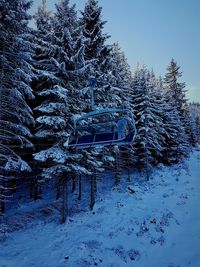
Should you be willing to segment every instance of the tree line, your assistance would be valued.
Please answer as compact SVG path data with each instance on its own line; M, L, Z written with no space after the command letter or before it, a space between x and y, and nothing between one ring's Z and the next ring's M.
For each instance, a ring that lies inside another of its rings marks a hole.
M70 4L69 0L62 0L56 4L54 13L48 11L44 0L33 17L37 29L33 29L28 25L31 18L28 12L31 6L31 2L27 0L0 0L0 132L0 208L3 213L9 196L15 192L21 182L26 183L31 187L30 196L37 199L41 193L41 185L45 186L46 182L53 181L58 198L67 194L67 182L72 180L73 187L78 180L79 188L79 198L81 198L81 177L88 177L91 182L91 207L93 207L96 176L107 169L115 172L115 180L116 184L120 182L119 168L138 169L145 173L148 180L153 167L160 163L167 164L178 163L183 157L187 156L192 147L198 145L200 129L199 113L191 112L191 108L185 96L186 90L185 84L179 81L182 75L180 67L174 59L170 60L165 77L156 77L153 71L144 66L138 66L132 73L125 55L118 43L109 44L109 35L103 31L106 22L102 20L102 9L99 5L97 0L86 0L85 8L78 17L76 7ZM97 85L96 104L99 108L108 107L118 107L130 109L134 117L137 130L137 136L132 146L122 147L91 148L79 150L68 148L65 144L68 137L72 134L73 116L91 111L90 103L87 95L83 94L83 89L87 87L86 79L91 76L106 82L106 85ZM63 206L64 218L66 202Z

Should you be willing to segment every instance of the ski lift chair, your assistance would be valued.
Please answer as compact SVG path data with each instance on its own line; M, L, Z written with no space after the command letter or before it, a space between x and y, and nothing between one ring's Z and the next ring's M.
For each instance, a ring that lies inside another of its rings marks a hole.
M104 85L111 86L103 81L97 79L93 77L89 77L88 81L89 87L85 88L87 89L86 93L90 95L90 102L92 111L84 114L80 116L74 115L74 132L69 139L64 145L68 147L81 148L87 148L99 146L121 145L125 145L132 144L136 135L136 131L135 124L132 114L129 109L111 108L107 108L99 109L95 104L94 94L97 89L96 85Z
M68 147L72 147L80 149L83 148L89 148L98 146L125 145L132 144L134 140L136 134L136 130L134 121L132 115L129 110L117 109L105 109L101 110L93 111L87 114L85 114L76 120L74 124L75 132L70 139L67 145ZM115 117L116 113L118 118L104 119L100 119L101 116L108 117ZM97 122L93 122L96 118Z

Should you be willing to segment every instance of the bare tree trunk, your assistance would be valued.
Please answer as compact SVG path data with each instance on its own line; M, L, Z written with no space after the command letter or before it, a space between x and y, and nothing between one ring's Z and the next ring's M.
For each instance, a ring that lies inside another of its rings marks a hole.
M68 180L67 178L63 180L62 185L62 216L61 223L65 223L68 216Z
M95 170L94 175L94 191L96 194L97 190L97 174Z
M16 193L17 189L17 186L16 179L13 179L12 184L12 189L13 193Z
M35 180L31 179L30 184L30 188L29 195L31 199L34 198L34 181Z
M79 177L78 188L78 200L81 200L82 192L82 177L80 173Z
M149 166L146 166L146 177L147 181L149 181L150 175L150 173Z
M41 199L43 197L41 196L42 194L42 186L40 185L38 185L38 195Z
M120 180L119 169L119 164L118 153L116 153L115 158L115 184L116 186L120 184Z
M6 191L5 186L6 188L5 183L5 182L3 179L0 185L0 195L1 195L0 199L1 197L0 202L0 214L5 212L5 204L4 199L5 201L5 196L6 192L4 191Z
M76 189L76 179L75 175L72 175L71 179L72 183L72 194Z
M147 181L149 181L150 175L150 171L148 157L147 149L145 147L145 167L146 177Z
M61 195L61 182L59 179L56 186L56 199L59 199Z
M132 181L131 180L130 171L130 159L128 157L128 182Z
M34 200L37 200L38 198L38 186L37 181L35 181L34 188Z
M3 200L0 200L0 213L2 213L2 215L5 211L5 204Z
M90 175L90 209L92 210L94 206L95 202L94 187L94 180L93 175Z

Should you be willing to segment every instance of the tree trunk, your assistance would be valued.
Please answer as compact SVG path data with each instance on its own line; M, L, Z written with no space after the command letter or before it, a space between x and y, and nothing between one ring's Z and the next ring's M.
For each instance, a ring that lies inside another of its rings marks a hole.
M94 179L92 174L90 177L90 209L92 210L94 206L95 202L94 189Z
M119 162L118 155L116 152L115 161L115 184L116 186L120 184L120 180L119 169Z
M42 186L40 185L38 185L38 194L41 199L42 196Z
M37 200L39 196L39 187L37 181L38 180L35 180L34 187L34 200Z
M63 180L62 185L62 216L61 223L65 223L68 216L68 180L67 178Z
M72 185L72 194L76 189L76 179L75 175L72 175L71 179Z
M148 167L146 169L146 177L147 181L149 181L150 175L150 171Z
M130 171L130 159L128 157L128 167L127 165L128 169L128 182L132 181L131 180Z
M96 194L97 190L97 174L95 170L94 175L94 191Z
M57 183L56 190L56 199L59 199L61 195L61 184L60 183L62 182L58 181Z
M78 200L81 200L82 192L82 177L80 173L79 177L78 188Z
M3 180L0 185L1 186L0 189L0 195L2 195L0 201L0 215L2 212L2 215L5 211L5 201L4 203L5 195L5 188L4 190L5 183Z
M4 201L0 200L0 215L2 212L2 215L5 211L5 205Z
M34 197L34 181L32 178L30 184L30 189L29 193L30 199L33 199Z

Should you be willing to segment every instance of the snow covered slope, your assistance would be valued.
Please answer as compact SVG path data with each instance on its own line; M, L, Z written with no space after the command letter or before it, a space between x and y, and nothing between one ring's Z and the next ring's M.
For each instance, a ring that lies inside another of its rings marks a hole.
M200 151L196 150L192 153L185 166L163 167L156 169L151 181L147 183L135 183L132 176L132 184L113 190L105 195L102 201L97 202L93 211L74 215L65 225L60 225L54 222L38 222L28 228L9 234L8 238L0 243L0 267L29 267L33 266L42 267L85 267L89 266L116 267L131 266L144 267L200 267L200 210L199 206L200 200Z

